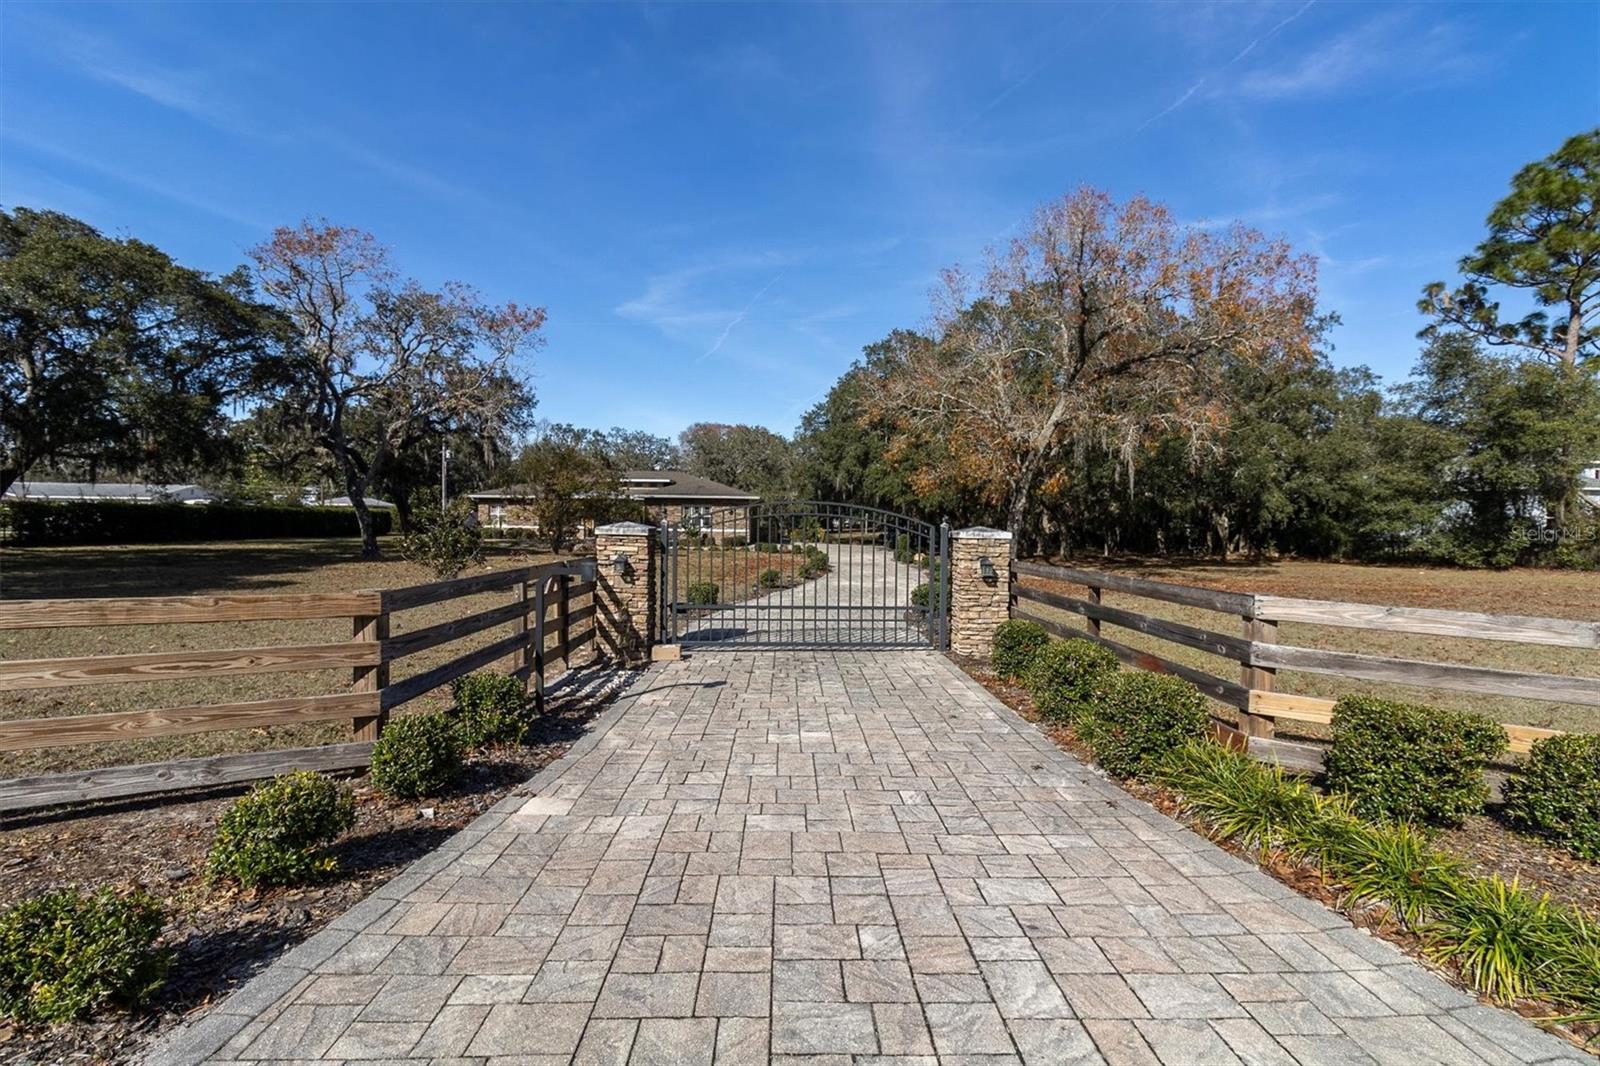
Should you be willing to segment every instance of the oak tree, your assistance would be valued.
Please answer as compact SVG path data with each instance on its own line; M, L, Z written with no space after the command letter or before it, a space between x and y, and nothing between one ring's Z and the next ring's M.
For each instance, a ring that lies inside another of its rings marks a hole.
M907 346L867 377L869 415L893 420L900 452L922 449L929 457L912 478L921 492L954 485L981 493L1004 512L1017 551L1034 496L1046 479L1072 477L1070 444L1092 442L1112 448L1131 462L1144 439L1178 433L1198 448L1226 421L1224 368L1230 361L1311 360L1317 331L1314 260L1241 225L1219 231L1178 225L1166 208L1139 196L1119 204L1103 191L1085 188L1039 208L1022 234L991 258L980 279L950 269L935 307L936 344Z
M108 469L161 479L198 466L224 466L230 449L223 407L240 386L246 366L276 349L282 337L280 320L253 297L247 278L239 271L220 279L179 265L154 246L138 240L109 238L69 215L20 207L0 213L0 493L42 460L93 475Z
M461 431L475 436L494 435L525 421L535 401L523 377L522 359L539 346L546 311L513 303L492 305L466 284L451 282L434 291L395 275L386 249L368 232L320 222L276 229L271 239L251 251L259 286L293 325L295 336L282 358L261 364L258 383L274 402L302 414L319 445L329 453L355 509L366 558L379 554L374 527L365 501L393 457L426 437Z

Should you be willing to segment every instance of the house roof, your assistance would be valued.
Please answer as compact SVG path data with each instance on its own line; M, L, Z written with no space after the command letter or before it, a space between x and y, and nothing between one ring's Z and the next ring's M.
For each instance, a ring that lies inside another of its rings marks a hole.
M731 502L754 502L760 499L759 495L681 470L630 470L620 472L618 477L623 493L630 498L641 500L719 500ZM529 486L511 486L469 493L471 499L492 500L520 499L534 494Z
M144 502L167 499L183 502L207 502L217 500L217 496L201 486L194 484L114 483L97 482L93 483L18 481L7 488L4 497L14 499L49 500L118 500L136 502Z
M316 506L329 507L352 507L352 498L346 495L321 500ZM396 510L396 504L375 497L364 497L366 505L369 509L379 509Z

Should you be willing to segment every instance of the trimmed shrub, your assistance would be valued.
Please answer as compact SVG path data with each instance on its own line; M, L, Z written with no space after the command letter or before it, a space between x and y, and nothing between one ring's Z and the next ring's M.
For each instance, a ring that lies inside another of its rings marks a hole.
M462 676L452 682L454 705L450 712L465 743L473 747L499 743L522 743L531 724L523 681L513 676L491 672L479 672Z
M154 948L165 919L161 908L152 897L140 890L121 897L106 888L91 894L74 889L63 889L31 897L0 913L0 1014L26 1023L61 1022L83 1017L103 1006L138 1007L161 986L170 963L170 953Z
M687 591L687 602L696 605L713 605L719 602L721 595L720 587L716 582L703 581L689 584Z
M444 715L423 713L405 716L389 722L374 746L371 763L371 781L379 791L397 798L413 798L440 793L456 781L461 773L466 744L454 722Z
M991 663L996 673L1001 677L1011 679L1025 676L1038 654L1049 642L1049 635L1039 623L1023 619L1011 619L997 625L993 640L991 655Z
M1118 673L1119 665L1114 653L1103 646L1081 637L1060 641L1050 641L1037 650L1023 679L1038 711L1049 719L1073 722L1087 709L1099 690Z
M803 560L800 567L799 574L802 579L810 579L826 573L830 570L831 566L828 553L824 550L808 544L803 550Z
M931 600L931 587L924 582L911 590L910 601L913 606L924 608L929 608Z
M780 587L782 583L782 573L773 567L762 571L758 579L759 587L763 589L775 589Z
M208 876L232 878L247 888L298 883L333 871L337 860L325 853L325 846L354 824L354 803L350 794L331 779L309 770L284 774L256 786L230 806L219 819L217 834L208 858Z
M1333 743L1325 758L1329 789L1349 795L1358 814L1369 819L1458 826L1466 815L1482 811L1488 793L1482 770L1485 760L1504 751L1508 741L1503 727L1484 716L1363 696L1345 696L1336 702L1332 720Z
M360 534L352 508L214 503L203 505L163 503L142 504L104 501L48 502L13 500L1 506L12 543L18 546L52 546L102 544L130 544L337 537L355 537ZM378 535L388 534L392 527L392 512L374 509L371 514Z
M1505 814L1514 826L1549 839L1582 858L1600 862L1600 734L1564 734L1537 740L1520 773L1507 781L1504 788Z
M429 505L418 509L401 541L400 550L403 558L429 569L440 579L452 579L470 565L481 564L484 559L482 534L469 501L458 499L442 510L436 505Z
M1175 677L1141 671L1130 671L1110 676L1078 723L1078 734L1093 748L1096 760L1110 773L1119 777L1133 777L1176 748L1205 737L1210 729L1210 716L1205 699L1194 685Z

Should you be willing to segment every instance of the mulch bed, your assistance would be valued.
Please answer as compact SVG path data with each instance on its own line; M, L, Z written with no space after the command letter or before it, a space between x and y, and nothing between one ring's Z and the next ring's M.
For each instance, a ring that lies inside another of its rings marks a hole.
M1433 842L1442 849L1465 859L1472 873L1520 879L1522 884L1600 916L1600 866L1518 833L1485 815L1469 818L1461 828L1437 832ZM1452 968L1441 967L1425 957L1419 937L1390 920L1381 906L1350 910L1343 907L1343 894L1313 866L1289 860L1279 852L1263 857L1226 840L1217 840L1182 811L1171 792L1140 782L1108 778L1112 783L1207 837L1225 850L1255 863L1290 888L1346 915L1353 923L1393 943L1427 967L1470 995L1478 995ZM1025 688L996 676L985 662L970 657L952 656L958 665L991 694L1038 727L1059 746L1092 765L1092 751L1070 729L1041 717ZM1600 1043L1600 1023L1579 1023L1571 1026L1551 1025L1546 1028L1590 1052ZM1509 1007L1536 1022L1557 1013L1547 1002L1520 1000ZM1507 1006L1480 996L1482 1002L1496 1006Z
M0 830L0 908L48 890L72 884L86 888L142 886L167 904L170 918L161 942L176 952L167 982L152 1003L138 1013L111 1012L87 1021L46 1028L19 1029L0 1020L0 1063L108 1063L129 1061L155 1038L205 1010L473 820L566 751L610 697L632 679L629 674L584 678L554 696L527 744L490 749L473 755L460 784L448 795L411 802L390 801L376 794L363 775L352 780L357 803L357 824L334 848L340 868L332 878L312 885L250 892L205 881L204 869L217 818L239 792L75 811L25 823L15 819Z

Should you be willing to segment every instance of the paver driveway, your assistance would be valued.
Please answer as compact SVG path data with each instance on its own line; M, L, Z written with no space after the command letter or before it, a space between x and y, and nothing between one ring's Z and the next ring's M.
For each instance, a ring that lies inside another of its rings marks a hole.
M432 1059L441 1062L696 1064L701 1063L1508 1063L1591 1060L1512 1015L1475 1003L1397 952L1136 801L1064 753L933 652L708 653L650 670L572 753L533 781L534 796L510 798L159 1049L151 1061Z

